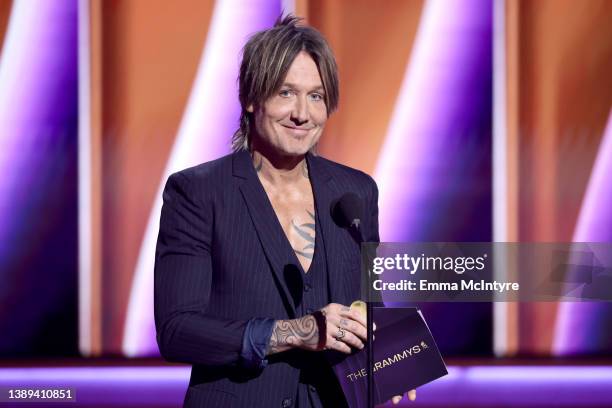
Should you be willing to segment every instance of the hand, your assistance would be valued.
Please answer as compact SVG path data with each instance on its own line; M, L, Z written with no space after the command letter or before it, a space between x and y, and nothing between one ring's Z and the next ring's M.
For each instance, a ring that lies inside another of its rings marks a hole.
M319 310L325 318L325 333L320 333L320 335L325 335L325 341L321 342L323 349L327 349L339 351L348 354L352 353L352 348L362 349L367 338L366 325L366 319L359 311L352 309L348 306L335 303L331 303Z
M351 347L362 349L366 340L366 320L357 310L351 310L348 306L332 303L319 310L319 323L313 314L290 320L276 320L267 349L266 355L282 352L296 347L311 351L318 351L326 349L331 349L346 353L351 353ZM343 337L338 335L344 333Z
M414 401L416 398L416 389L412 390L407 393L409 401ZM393 396L391 400L393 405L397 405L401 401L402 397L401 395Z

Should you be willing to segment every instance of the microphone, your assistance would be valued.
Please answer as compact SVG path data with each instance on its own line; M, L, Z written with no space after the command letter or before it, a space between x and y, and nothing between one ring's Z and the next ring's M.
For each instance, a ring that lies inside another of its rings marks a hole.
M359 246L365 241L361 227L361 217L363 213L363 205L361 200L355 193L344 193L339 199L333 201L331 207L331 214L332 218L337 225L342 228L347 229Z

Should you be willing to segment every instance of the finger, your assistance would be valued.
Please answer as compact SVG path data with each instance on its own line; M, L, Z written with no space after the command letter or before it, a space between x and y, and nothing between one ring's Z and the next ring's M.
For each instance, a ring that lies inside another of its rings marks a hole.
M402 397L403 396L398 395L393 397L392 396L392 401L393 405L396 405L401 401Z
M416 398L416 389L415 389L408 391L408 397L410 401L414 401Z
M323 309L327 309L328 314L333 315L335 314L343 317L347 317L360 323L365 326L366 321L365 316L361 313L359 309L353 308L349 306L344 305L336 303L331 303Z
M343 310L350 310L350 308L341 304L335 303L330 303L321 309L320 309L323 314L327 316L328 315L338 314Z
M347 310L341 309L339 314L343 317L346 317L358 322L359 323L365 328L367 324L366 317L357 310L355 309L350 309L350 308Z
M342 320L341 318L337 325L332 324L328 324L328 332L332 337L353 347L359 349L363 349L364 345L363 341L353 333L348 329L350 328L342 327ZM347 322L344 324L352 328L359 327L358 323L352 322ZM341 327L344 334L344 336L338 337Z
M345 331L345 333L344 337L343 337L338 340L342 341L350 346L360 350L364 348L364 344L361 339L360 339L355 335L349 331Z
M350 310L350 306L348 306L341 304L336 303L332 303L328 306L330 306L332 310L333 311L339 314L342 313L349 312Z
M346 344L345 343L334 338L328 335L326 348L329 349L341 352L346 354L350 354L352 351L350 347Z
M367 332L366 327L363 323L363 319L360 317L358 312L348 311L349 312L344 312L339 315L337 323L338 326L341 326L341 324L342 319L346 320L345 325L342 326L347 328L353 333L365 341L367 338Z
M364 341L368 340L367 339L367 333L365 327L361 326L358 322L341 317L337 323L337 326L346 329L357 336Z
M329 315L334 309L335 311L336 304L332 303L331 303L329 304L328 304L319 310L323 313L324 317L325 316Z

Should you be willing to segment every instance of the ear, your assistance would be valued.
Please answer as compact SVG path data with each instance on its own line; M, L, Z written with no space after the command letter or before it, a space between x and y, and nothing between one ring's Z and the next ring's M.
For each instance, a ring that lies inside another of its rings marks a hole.
M246 111L250 113L253 113L254 111L254 109L253 104L251 104L247 106Z

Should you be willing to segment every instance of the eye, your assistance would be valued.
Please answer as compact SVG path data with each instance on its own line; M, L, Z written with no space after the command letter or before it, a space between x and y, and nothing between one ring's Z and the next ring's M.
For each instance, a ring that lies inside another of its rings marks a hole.
M324 96L322 94L318 93L314 93L310 95L311 100L316 101L320 101L324 100Z
M294 95L293 91L290 89L284 89L279 92L279 96L284 97L290 97Z

